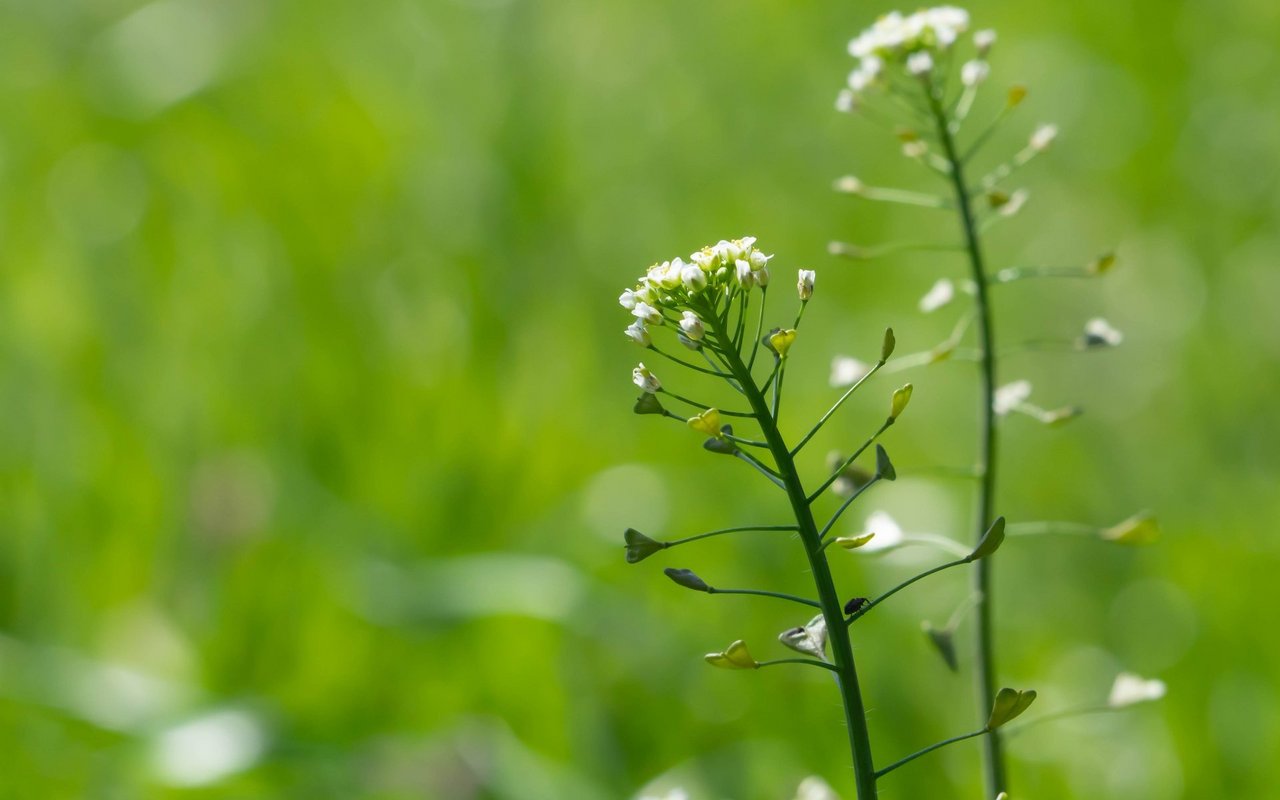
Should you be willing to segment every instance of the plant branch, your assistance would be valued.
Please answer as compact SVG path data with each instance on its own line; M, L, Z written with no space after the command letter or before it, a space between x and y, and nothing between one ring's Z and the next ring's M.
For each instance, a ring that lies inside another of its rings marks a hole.
M845 619L845 624L849 625L864 616L871 610L898 592L925 578L942 571L971 562L971 558L965 557L935 567L918 574L901 583L865 604L856 612Z
M995 497L997 432L994 411L994 397L996 389L996 358L991 308L988 295L988 285L976 221L964 174L964 164L980 147L1010 109L1009 104L963 156L958 153L945 112L934 93L926 91L940 140L947 159L951 164L951 179L975 290L975 305L981 363L980 417L982 421L978 460L982 475L978 498L975 542L979 542L994 520L993 506ZM973 591L980 598L976 610L976 678L980 713L984 721L994 703L996 695L996 665L991 593L993 558L983 558L975 566ZM984 770L987 795L993 797L1008 788L1002 741L998 732L993 732L984 742Z
M876 777L880 778L898 768L918 758L943 747L952 744L992 732L985 728L979 730L953 737L936 743L913 753L883 768L876 773Z

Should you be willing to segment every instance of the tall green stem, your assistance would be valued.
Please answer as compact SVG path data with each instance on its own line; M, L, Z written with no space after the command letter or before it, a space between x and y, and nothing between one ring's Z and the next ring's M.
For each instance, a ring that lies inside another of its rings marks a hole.
M994 411L994 398L996 386L996 358L987 280L976 222L963 171L964 159L958 154L946 113L931 86L926 91L939 139L950 167L950 175L961 219L965 244L974 284L981 373L981 434L978 461L981 475L975 537L978 542L994 520L995 471L997 436ZM980 719L984 722L994 702L997 687L992 614L992 557L977 561L974 573L974 587L978 602L976 610L977 680ZM994 730L984 741L984 768L988 798L1008 789L1001 736Z
M858 800L873 800L877 797L876 778L865 712L848 631L844 622L842 605L833 580L807 496L790 451L769 408L769 404L737 350L732 347L732 335L716 317L712 316L715 335L724 348L727 366L740 385L759 423L780 475L798 525L800 537L804 545L828 632L836 674L841 692L850 742Z

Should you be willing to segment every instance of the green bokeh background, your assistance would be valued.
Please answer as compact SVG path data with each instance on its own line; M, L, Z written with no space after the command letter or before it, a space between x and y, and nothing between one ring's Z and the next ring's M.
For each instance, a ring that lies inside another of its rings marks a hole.
M714 541L627 567L618 544L627 524L664 536L786 517L781 497L736 463L704 453L688 430L631 413L633 348L614 297L649 264L729 236L757 235L783 284L798 266L818 269L818 289L788 371L785 429L795 436L833 400L826 373L836 353L872 357L888 324L905 354L940 342L960 311L920 315L914 303L938 277L963 277L964 262L948 253L841 264L825 254L828 240L954 239L955 220L931 211L877 207L831 194L831 179L851 171L875 183L931 188L884 132L831 107L849 68L844 44L888 4L469 0L0 2L0 486L0 798L622 798L683 785L693 798L787 800L802 776L818 773L850 797L846 738L829 677L786 668L746 674L707 669L699 656L741 636L768 654L777 631L803 621L781 603L683 593L660 576L662 565L693 567L716 583L803 591L807 580L799 547L766 534ZM1165 524L1161 544L1132 550L1077 538L1010 541L997 564L1002 683L1040 688L1039 712L1100 700L1120 668L1166 680L1165 702L1030 730L1010 742L1017 798L1265 798L1280 784L1280 645L1272 615L1276 608L1280 253L1280 6L1270 1L1001 3L971 5L976 25L999 29L988 101L1017 81L1032 95L990 150L1011 153L1039 120L1062 125L1054 151L1019 175L1033 202L988 238L992 265L1081 263L1114 245L1121 265L1105 280L1002 287L996 300L1001 341L1075 337L1085 319L1103 314L1127 334L1116 351L1009 356L1001 378L1029 378L1042 405L1082 404L1088 413L1062 429L1006 420L999 508L1012 520L1067 519L1106 524L1151 507ZM919 633L920 620L943 621L967 590L959 570L924 583L858 624L855 639L880 763L975 725L967 626L959 676L946 672ZM913 373L914 404L885 440L902 478L853 509L847 529L884 507L911 530L967 535L969 487L927 477L928 468L972 462L977 406L973 366L950 362ZM964 742L885 779L885 797L979 797L976 742ZM813 481L828 450L861 441L879 421L897 377L873 380L801 461ZM848 594L874 594L937 557L920 551L901 558L836 557L837 579Z

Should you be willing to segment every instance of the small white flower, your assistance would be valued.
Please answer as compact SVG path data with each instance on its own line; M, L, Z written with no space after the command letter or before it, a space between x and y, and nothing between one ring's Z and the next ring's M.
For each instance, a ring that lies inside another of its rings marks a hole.
M807 301L812 297L816 275L815 270L800 269L798 272L798 279L797 288L800 301Z
M648 347L651 343L651 338L643 321L638 319L625 329L625 334L642 347Z
M1167 688L1164 682L1157 679L1145 679L1135 674L1126 672L1118 675L1115 680L1108 699L1108 706L1115 708L1121 708L1144 702L1159 700L1165 696Z
M756 284L763 288L767 286L771 277L767 266L754 270L754 279Z
M973 38L974 43L980 55L985 55L991 48L997 40L997 35L995 31L991 29L984 29L975 32Z
M950 303L954 297L955 291L954 284L948 279L939 279L932 287L919 301L919 310L925 313L929 313Z
M866 185L855 176L847 175L836 180L833 187L836 191L851 194L858 194L862 192Z
M835 103L836 110L841 113L852 113L856 107L856 98L853 91L849 89L842 89L838 94Z
M914 159L921 159L928 151L928 146L923 140L914 140L903 143L902 148L902 152L906 157Z
M906 64L906 69L909 74L919 76L924 75L932 71L934 64L933 59L929 52L925 51L922 51L911 54L908 58Z
M639 388L647 393L654 394L661 390L662 385L659 379L641 362L637 367L633 369L633 383Z
M1019 189L1014 192L1005 203L998 208L998 213L1005 217L1011 217L1017 214L1025 205L1029 198L1029 192L1024 189Z
M961 80L964 85L972 87L982 82L988 77L990 69L989 64L985 61L976 59L968 61L962 66L961 73Z
M661 312L647 302L641 301L637 301L631 313L640 320L647 323L654 324L661 324L662 320Z
M691 340L696 342L702 339L705 334L705 327L701 319L693 311L684 311L679 326L682 332Z
M853 357L836 355L832 361L829 383L833 389L852 385L866 375L872 369L869 365Z
M625 309L630 310L634 309L637 302L636 294L633 290L627 289L619 296L619 304Z
M1091 319L1084 326L1083 343L1085 347L1095 347L1118 346L1123 340L1122 332L1110 325L1108 321L1100 317Z
M995 413L1002 416L1007 414L1015 408L1025 402L1030 396L1032 389L1031 383L1026 380L1019 380L997 388L993 401L993 408Z
M741 259L734 261L735 267L735 277L740 286L745 289L750 289L754 282L754 273L749 262Z
M753 270L758 271L766 267L771 256L767 256L759 250L752 249L748 256L747 260Z
M863 527L863 531L875 534L873 538L860 548L865 552L872 552L885 550L900 545L904 539L904 533L901 527L886 511L875 511L867 517Z
M682 259L677 258L672 261L663 263L660 283L663 288L669 290L680 286L685 263Z
M690 261L706 270L711 270L715 266L713 254L705 250L690 254Z
M1029 146L1037 152L1042 152L1048 149L1058 134L1058 129L1056 125L1049 124L1045 124L1038 127L1031 136L1029 142Z
M707 276L702 267L697 264L688 264L681 270L681 280L685 287L692 293L701 292L707 285L708 281Z
M821 778L815 776L811 776L804 779L799 786L794 800L839 800L838 794Z

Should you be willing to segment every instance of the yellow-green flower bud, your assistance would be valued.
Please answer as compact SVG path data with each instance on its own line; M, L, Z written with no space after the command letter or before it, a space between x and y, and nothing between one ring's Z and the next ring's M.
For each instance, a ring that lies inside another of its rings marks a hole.
M705 656L705 660L711 665L728 669L755 669L760 666L751 655L744 641L738 639L722 652L716 653L710 653Z
M1159 526L1155 517L1148 512L1142 512L1100 532L1103 539L1121 544L1138 545L1150 544L1159 539L1160 533Z
M910 401L913 390L912 384L908 383L894 392L891 401L891 410L889 418L894 421L905 409Z

